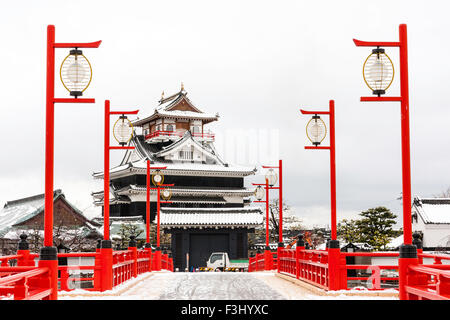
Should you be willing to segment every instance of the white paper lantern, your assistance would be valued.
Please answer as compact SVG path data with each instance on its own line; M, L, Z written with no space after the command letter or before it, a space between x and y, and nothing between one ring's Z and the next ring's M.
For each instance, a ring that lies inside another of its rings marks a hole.
M262 200L264 197L265 193L264 189L260 186L258 186L255 190L255 196L258 201Z
M90 64L86 57L83 54L81 50L75 49L71 50L69 54L63 61L60 68L60 77L63 84L65 88L69 91L71 96L76 96L74 97L82 96L82 93L86 90L90 83L92 78L92 69Z
M379 48L373 50L372 53L366 60L363 67L363 75L366 85L371 89L373 93L379 96L385 93L392 83L394 76L394 68L393 64L391 60L386 54L384 49Z
M276 182L278 177L276 172L271 168L267 171L265 177L268 181L268 184L271 186L275 185Z
M311 141L313 145L318 146L325 139L327 130L326 131L326 126L323 120L318 115L314 115L308 123L306 127L306 131L308 139Z
M113 129L113 135L120 145L123 146L127 144L131 139L133 136L133 127L131 121L124 115L123 115L119 117L119 118L115 123Z

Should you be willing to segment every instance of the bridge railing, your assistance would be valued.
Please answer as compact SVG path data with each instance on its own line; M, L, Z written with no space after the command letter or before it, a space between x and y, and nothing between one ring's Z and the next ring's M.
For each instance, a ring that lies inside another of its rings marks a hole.
M48 299L52 292L52 288L49 281L50 277L48 268L29 266L19 266L15 267L0 267L0 274L4 275L0 279L0 295L3 299L26 300L35 300Z
M300 250L297 255L298 267L298 272L295 273L297 277L297 273L299 278L309 283L315 284L317 286L325 289L329 289L329 272L328 255L328 251L320 250ZM281 251L284 252L283 248Z
M12 298L17 299L57 299L57 294L51 290L69 291L79 288L94 291L100 291L111 290L116 286L141 274L155 270L152 266L160 264L160 269L173 271L173 259L167 254L163 254L158 257L157 252L152 253L150 248L139 250L134 245L125 250L114 251L110 248L99 248L94 252L58 253L58 261L62 258L92 258L90 265L81 265L81 259L79 265L55 265L55 274L51 277L51 270L45 266L38 267L35 260L40 255L32 253L27 249L18 250L16 255L0 256L0 300ZM21 245L29 248L24 237Z
M58 265L58 274L59 290L64 291L70 291L79 288L95 291L99 290L100 286L101 265L97 264L95 265ZM58 258L94 258L94 261L100 258L99 252L75 252L73 253L58 253Z
M373 264L347 264L346 257L393 258L398 261L399 252L342 252L337 248L322 250L308 250L303 247L298 247L294 249L279 249L279 272L297 278L326 290L349 290L347 282L352 280L365 281L371 290L383 290L383 282L390 282L398 289L399 278L398 273L399 267L398 263L385 265ZM450 255L424 253L419 246L417 263L408 266L405 288L409 300L441 299L450 299L450 264L442 264L443 259L450 262ZM366 275L347 276L348 270L366 270ZM423 259L433 259L433 264L423 264ZM392 270L394 275L383 275L383 270ZM257 271L254 267L256 261L252 260L250 271ZM258 258L259 265L264 263L260 261L265 257L261 254Z
M129 249L130 250L114 251L113 254L113 287L114 287L130 279L134 276L135 277L137 273L135 269L137 266L136 262L136 258L134 255L134 251Z
M398 282L398 275L392 276L384 276L382 270L398 270L398 265L346 264L346 257L399 257L398 252L341 252L338 248L329 250L310 250L299 247L295 249L280 249L280 265L279 272L297 278L326 290L343 290L348 289L348 281L355 280L367 282L369 289L378 290L382 289L381 283L387 281ZM364 270L368 274L349 277L347 274L349 270Z
M439 254L425 254L419 251L418 256L418 264L409 266L409 272L405 286L405 290L407 294L408 300L450 300L450 264L442 264L442 260L450 261L450 256ZM433 264L427 265L422 264L424 258L429 258L433 259Z
M248 272L262 271L267 270L276 270L278 266L278 263L277 252L273 252L267 251L263 253L257 253L254 257L250 257L249 259Z

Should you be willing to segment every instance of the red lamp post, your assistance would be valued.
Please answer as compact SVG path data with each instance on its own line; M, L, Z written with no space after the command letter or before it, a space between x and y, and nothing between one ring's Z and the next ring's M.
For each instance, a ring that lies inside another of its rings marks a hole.
M307 126L307 134L314 146L305 146L305 149L330 150L330 186L331 208L331 240L327 243L328 257L328 264L329 290L336 290L340 289L340 276L342 273L339 267L340 251L340 246L337 237L336 208L336 172L335 149L335 121L334 100L329 100L329 111L310 111L300 110L302 114L308 114L313 115ZM329 115L330 139L330 146L320 146L326 135L326 128L325 123L321 120L319 115Z
M271 187L271 189L278 189L279 191L279 238L277 250L277 256L280 257L281 255L281 250L284 246L283 237L283 221L282 223L283 215L283 208L282 187L282 161L280 158L278 166L262 166L262 168L269 169L278 169L279 175L278 173L279 180L278 182L279 186L277 187ZM280 265L278 262L277 267L277 268L279 272Z
M104 200L103 198L104 210L103 214L104 220L104 238L101 243L100 251L102 262L101 291L111 290L113 286L113 272L112 267L113 261L112 250L112 242L110 239L110 225L109 221L110 211L109 197L110 179L109 169L110 165L110 150L134 149L136 147L130 146L125 146L126 142L130 140L132 136L132 132L130 133L123 129L121 133L125 136L114 135L121 146L110 146L110 119L111 115L120 115L118 127L119 128L122 123L125 129L129 125L125 123L126 118L125 114L137 114L140 110L130 111L110 111L110 101L105 99L105 108L104 145Z
M44 226L44 245L40 252L39 267L48 267L50 271L50 277L52 292L49 299L53 300L57 299L57 288L58 282L57 268L58 264L57 257L57 249L53 245L53 204L54 194L53 190L54 182L54 111L55 103L95 103L95 99L89 98L78 98L81 94L78 90L76 95L71 93L76 98L54 98L54 91L55 69L55 48L75 48L76 52L75 57L81 51L77 48L99 48L101 41L89 43L55 43L55 25L48 25L47 30L47 63L46 86L46 133L45 156L45 195ZM79 65L73 64L71 70L78 70ZM72 83L78 83L78 77L75 78L71 77ZM87 85L83 87L83 92L87 87Z
M147 169L146 204L146 233L147 239L146 248L151 254L150 233L150 190L157 190L157 245L155 253L155 266L151 268L157 271L161 271L161 259L160 236L160 203L173 203L168 201L161 201L161 187L170 187L175 185L173 184L163 184L163 175L158 173L154 175L153 182L157 188L150 187L150 169L159 170L163 170L168 167L156 167L150 168L150 160L147 160ZM168 200L170 199L171 194L165 198Z
M310 111L300 110L302 114L306 114L313 115L313 117L308 124L307 131L310 127L311 137L308 133L308 136L315 146L305 146L305 149L330 150L330 179L331 211L331 238L330 247L332 248L336 246L339 248L339 243L337 240L336 213L336 173L335 150L335 123L334 100L329 100L329 111ZM330 146L319 146L325 137L326 131L325 125L318 115L329 115L330 137Z
M393 78L393 70L390 79L386 79L382 72L390 64L378 60L378 65L373 64L371 69L375 70L372 75L375 81L385 86L377 97L361 97L359 101L395 101L400 102L401 116L401 137L402 159L402 184L403 206L403 243L400 247L399 264L399 296L401 300L408 299L407 294L405 289L405 285L408 272L408 265L418 263L417 252L416 246L412 244L411 200L411 180L410 157L410 140L409 117L409 99L408 76L407 28L406 24L399 24L399 41L395 42L369 42L353 39L356 46L371 47L378 47L371 52L379 54L384 54L384 50L379 47L399 47L400 73L400 96L396 96L380 97L389 86ZM369 84L366 79L366 83L373 89ZM378 94L374 89L373 93Z
M279 207L279 240L277 252L280 253L281 249L284 245L282 235L282 181L281 177L282 169L282 160L279 160L279 166L261 166L264 168L269 169L265 177L265 184L258 184L252 183L257 187L255 191L255 195L258 200L257 203L265 203L266 207L266 244L264 254L265 270L271 270L273 267L273 260L270 248L269 241L269 213L270 209L269 204L269 191L272 189L279 189L279 199L280 203ZM280 178L279 187L274 187L277 179L277 174L273 170L273 168L279 168ZM263 187L265 191L265 200L261 201L264 197Z
M267 270L271 270L272 268L270 261L271 263L271 254L269 242L269 184L268 179L265 179L266 183L264 184L257 184L253 183L253 185L257 186L256 190L255 191L255 195L258 200L257 203L265 203L266 205L266 243L264 253L264 269ZM261 201L264 197L264 190L265 192L265 200Z

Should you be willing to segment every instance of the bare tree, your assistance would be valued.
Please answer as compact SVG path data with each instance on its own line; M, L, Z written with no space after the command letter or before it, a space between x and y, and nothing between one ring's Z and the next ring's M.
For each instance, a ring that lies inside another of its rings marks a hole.
M450 198L450 188L449 186L446 190L434 195L433 196L437 198Z
M269 241L273 241L278 242L279 236L279 213L280 205L279 200L280 199L276 198L269 203ZM302 230L301 219L294 215L290 207L285 200L283 202L283 235L287 231ZM254 236L249 237L249 244L253 244L257 239L265 239L266 214L264 212L263 217L263 225L256 229Z

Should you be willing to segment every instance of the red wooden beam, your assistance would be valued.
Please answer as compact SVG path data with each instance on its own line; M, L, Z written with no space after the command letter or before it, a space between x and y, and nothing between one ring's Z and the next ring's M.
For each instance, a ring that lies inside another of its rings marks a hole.
M53 101L55 103L95 103L95 99L93 98L54 98Z
M129 146L110 146L109 149L112 150L124 149L128 149L130 150L135 149L135 147Z
M367 41L363 41L355 39L353 39L353 43L354 42L356 46L361 46L378 47L400 47L401 43L399 42L379 42Z
M385 102L387 101L400 102L402 101L402 97L361 97L360 100L362 102Z
M330 148L330 146L306 146L303 148L308 149L312 149L310 150L314 149L329 150Z
M300 108L300 112L303 114L321 114L328 115L331 113L328 111L309 111L301 109Z
M99 41L87 43L53 43L53 47L56 48L98 48L100 45L102 41L101 40Z
M114 111L110 112L111 116L113 113L114 115L129 114L136 114L140 111L139 110L136 110L132 111Z

